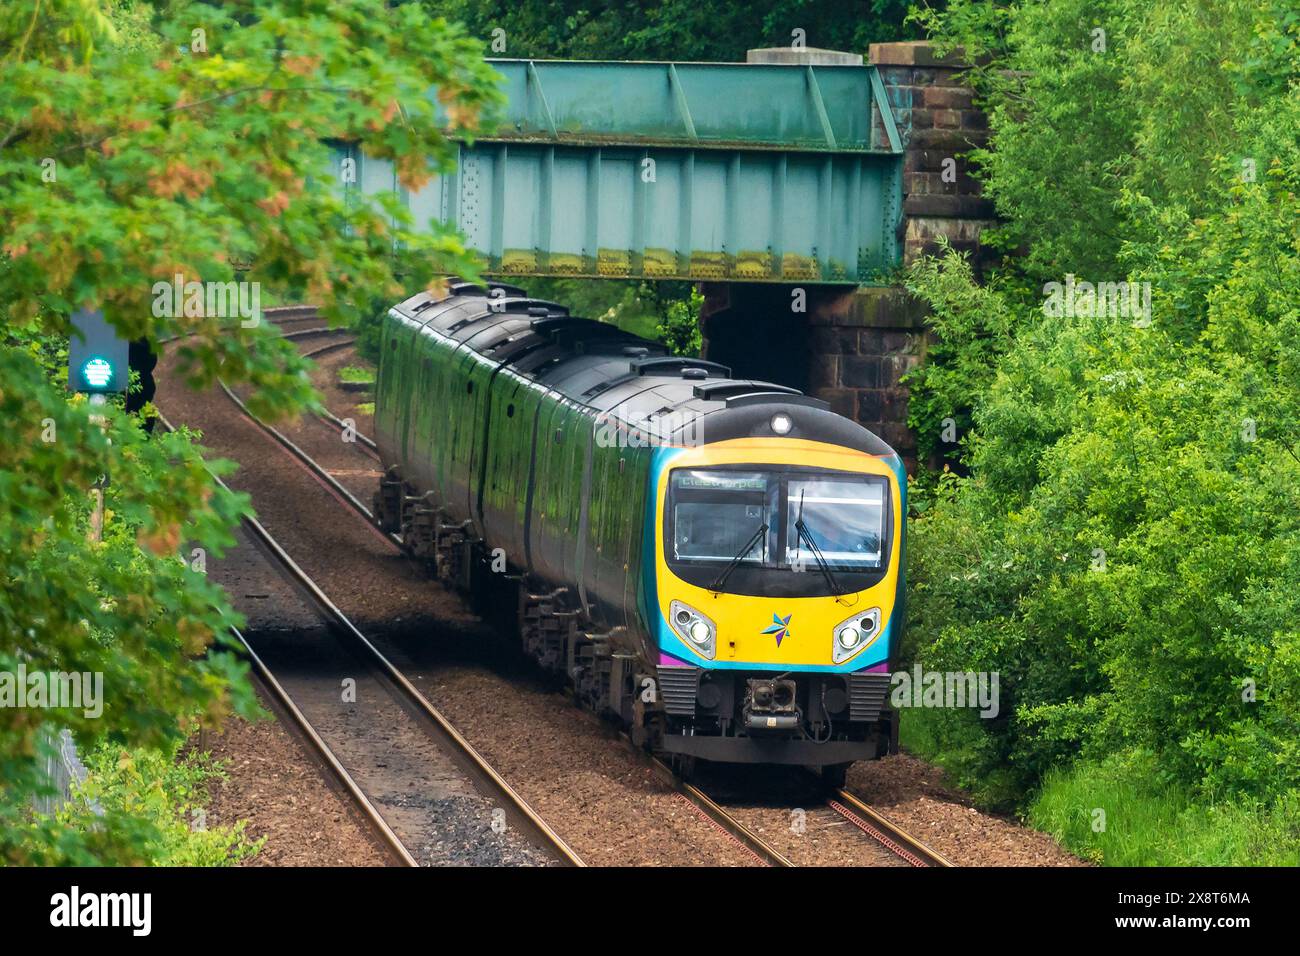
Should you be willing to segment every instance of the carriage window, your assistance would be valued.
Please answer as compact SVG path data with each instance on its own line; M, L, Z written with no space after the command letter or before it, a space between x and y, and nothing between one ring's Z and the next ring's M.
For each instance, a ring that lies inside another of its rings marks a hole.
M805 479L792 477L788 484L787 530L785 563L803 567L815 562L813 544L833 569L873 569L881 566L884 531L884 483L878 480ZM800 516L807 533L801 538L796 529Z
M672 472L672 553L676 560L731 562L765 523L771 526L768 501L769 476L758 473L731 471L682 470ZM744 563L762 564L766 561L768 542L765 535L760 537L740 559Z

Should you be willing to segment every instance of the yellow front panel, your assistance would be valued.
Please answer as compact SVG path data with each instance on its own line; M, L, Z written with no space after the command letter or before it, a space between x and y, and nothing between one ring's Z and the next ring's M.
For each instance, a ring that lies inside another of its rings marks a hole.
M886 574L879 583L863 591L836 597L771 598L711 592L680 579L666 564L662 519L656 523L656 557L659 610L667 620L671 600L682 600L714 620L718 630L716 662L720 664L767 664L796 666L832 665L833 628L847 618L873 607L881 607L881 624L876 637L840 666L849 666L886 633L892 612L897 581L902 520L900 495L895 474L880 458L850 449L797 439L743 438L689 449L674 457L670 467L663 470L656 490L657 514L663 516L670 473L674 470L727 464L794 465L880 476L889 479L893 525ZM788 628L778 647L776 634L762 632L773 624L773 617L789 618ZM802 573L819 574L814 567ZM690 648L692 655L707 660Z

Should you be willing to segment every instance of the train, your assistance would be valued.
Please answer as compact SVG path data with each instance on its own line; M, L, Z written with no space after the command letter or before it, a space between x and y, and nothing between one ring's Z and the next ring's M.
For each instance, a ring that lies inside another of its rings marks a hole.
M682 357L608 323L577 317L557 303L530 298L515 285L446 280L395 305L383 317L375 389L374 429L383 468L373 510L380 528L400 535L406 553L433 566L440 578L495 609L506 608L528 656L567 682L577 700L620 724L634 742L662 756L686 776L701 762L803 765L838 786L850 764L897 751L897 715L889 705L890 672L905 626L906 476L900 456L874 433L794 388L732 376L729 368L700 358Z

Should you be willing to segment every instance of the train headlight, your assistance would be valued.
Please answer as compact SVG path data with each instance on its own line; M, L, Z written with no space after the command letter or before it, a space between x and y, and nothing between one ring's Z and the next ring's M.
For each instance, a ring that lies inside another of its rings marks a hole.
M669 621L674 630L687 644L704 657L711 659L715 656L716 640L716 627L710 619L692 607L682 602L674 600L670 605Z
M777 413L770 419L770 426L773 432L779 435L783 435L787 434L791 431L793 423L791 418L788 414L782 413Z
M836 626L833 633L832 660L837 664L849 659L874 642L880 636L882 613L878 606L858 614Z

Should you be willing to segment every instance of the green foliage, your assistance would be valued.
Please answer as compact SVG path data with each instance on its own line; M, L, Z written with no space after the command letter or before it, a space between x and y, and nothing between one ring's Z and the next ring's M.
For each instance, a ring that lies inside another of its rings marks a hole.
M565 305L573 314L613 324L633 334L663 343L675 354L698 355L701 347L701 336L698 326L698 318L703 299L691 283L678 281L604 280L534 278L527 281L529 295Z
M1182 790L1163 782L1156 759L1146 752L1120 754L1101 761L1083 761L1069 769L1050 772L1028 811L1031 824L1055 836L1064 846L1085 859L1111 866L1300 866L1300 799L1293 795L1279 798L1273 805L1260 807L1230 803L1190 801Z
M1279 4L1262 7L1232 2L1169 6L1133 0L1096 7L1066 0L994 7L955 3L930 26L992 58L981 81L989 105L994 145L981 161L1013 242L1027 252L982 289L952 255L914 268L909 285L935 306L940 342L914 383L915 421L924 431L943 413L971 415L962 450L971 475L922 485L923 516L911 523L909 652L931 668L1000 672L1003 714L991 722L957 714L920 721L921 741L969 782L990 777L989 798L1020 802L1041 781L1070 779L1070 761L1142 754L1155 822L1174 793L1191 794L1198 809L1175 812L1193 831L1205 806L1276 807L1293 840L1300 767L1300 516L1300 244L1300 18ZM1096 281L1150 282L1151 324L1111 315L1048 317L1038 283L1070 273ZM1085 42L1094 21L1107 29L1107 53L1093 53ZM1106 858L1138 860L1110 846Z
M630 333L653 339L665 297L672 296L656 283L632 280L544 278L531 276L523 283L529 295L566 306L572 314L616 325ZM674 290L686 295L689 287L686 283L667 283Z
M338 378L341 383L368 384L375 382L375 373L373 369L354 366L346 366L338 370Z
M1122 276L1122 249L1130 233L1127 218L1116 211L1127 189L1138 190L1160 206L1183 210L1192 217L1214 208L1217 191L1205 191L1206 173L1228 151L1230 128L1246 110L1267 109L1267 95L1285 90L1284 77L1294 74L1294 12L1284 0L1217 0L1175 5L1139 0L1053 0L1043 3L989 3L984 0L952 0L940 10L922 9L914 16L930 30L941 50L960 45L978 66L969 74L993 131L990 147L969 154L1006 224L985 237L1020 255L1013 268L1042 282L1071 271L1080 276Z
M663 319L657 327L657 337L669 350L671 354L693 357L698 357L702 347L702 334L699 322L699 318L703 304L703 295L693 288L688 299L671 301L668 305Z
M314 401L303 360L267 327L244 328L238 315L155 315L156 282L254 280L322 303L327 317L344 322L365 311L372 296L390 298L443 272L474 273L459 239L444 229L418 234L407 212L393 201L349 201L319 182L329 162L323 140L361 141L365 155L392 162L399 183L413 189L454 160L451 136L470 137L500 99L476 42L412 4L394 6L379 0L228 0L219 4L173 0L155 5L127 0L14 0L0 6L0 305L6 325L0 359L0 669L103 674L103 714L92 718L79 709L0 707L0 862L210 861L230 852L233 842L184 849L145 796L163 773L147 753L172 754L196 715L212 726L230 712L251 715L256 705L227 633L236 619L225 594L207 580L196 557L218 557L249 502L215 487L190 434L146 436L115 400L104 407L102 429L83 398L68 398L64 385L68 316L77 307L98 305L123 336L159 341L177 334L178 373L196 387L222 379L248 385L258 414L289 415ZM69 728L85 752L111 742L143 774L137 779L103 777L105 803L120 808L90 822L32 820L32 799L44 786L38 743L52 727ZM107 474L104 540L88 541L89 487Z
M865 53L868 43L905 38L914 32L902 24L909 4L901 0L766 0L746 6L720 0L702 3L683 0L598 0L594 3L567 0L455 0L449 3L424 0L429 8L462 23L488 47L496 28L505 31L505 48L488 54L514 58L659 59L694 61L743 61L749 48L790 46L794 29L804 29L807 46Z
M31 856L19 857L25 864L95 865L107 858L118 864L170 866L232 866L257 853L265 840L250 841L245 834L246 824L243 820L230 827L208 827L203 806L208 797L207 784L225 776L207 755L146 748L131 750L112 744L102 744L86 755L87 780L73 791L72 798L49 818L41 818L17 832L20 848L31 850ZM135 845L149 850L137 856L115 856L120 851L99 838L114 831L131 833Z
M909 404L909 425L917 436L919 453L939 456L956 451L944 440L945 420L949 420L958 442L970 434L974 398L984 393L993 380L995 363L1008 346L1012 324L1012 312L995 287L977 285L968 259L949 253L941 257L922 256L911 266L905 284L909 291L925 298L930 306L930 321L934 342L926 357L928 361L909 374L906 383L913 392Z

